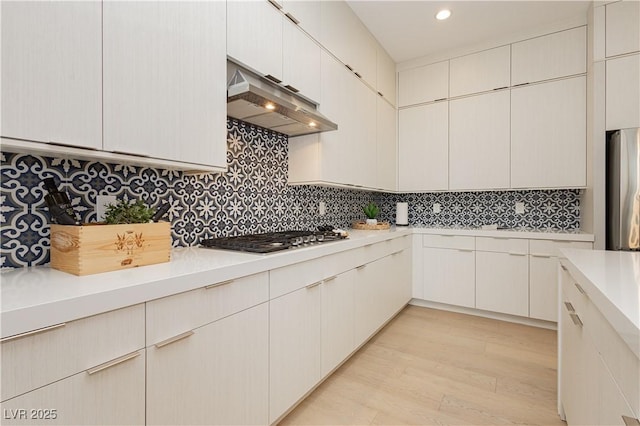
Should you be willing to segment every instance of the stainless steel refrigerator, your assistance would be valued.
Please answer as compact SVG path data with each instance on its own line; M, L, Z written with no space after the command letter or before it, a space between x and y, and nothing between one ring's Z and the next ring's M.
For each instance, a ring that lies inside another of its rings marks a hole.
M611 250L640 250L640 128L633 128L619 130L612 133L607 140L606 153L606 249Z

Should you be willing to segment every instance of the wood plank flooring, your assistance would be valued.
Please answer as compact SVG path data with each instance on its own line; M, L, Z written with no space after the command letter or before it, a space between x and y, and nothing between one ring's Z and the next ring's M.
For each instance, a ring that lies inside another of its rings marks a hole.
M557 414L556 405L557 342L555 331L455 313L408 305L404 310L284 419L281 425L486 425L518 424L537 425L564 425Z

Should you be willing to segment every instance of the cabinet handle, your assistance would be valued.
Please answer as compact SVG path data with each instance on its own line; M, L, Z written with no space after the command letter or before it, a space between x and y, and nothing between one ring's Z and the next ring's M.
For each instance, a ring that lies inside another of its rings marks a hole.
M322 283L322 281L319 281L308 285L304 288L309 289L316 287Z
M472 252L475 250L467 249L456 249L460 252Z
M395 256L400 254L405 250L398 250L400 251L393 252L391 255L391 256Z
M155 347L159 349L163 347L184 339L189 337L193 335L195 331L192 330L185 332L155 344Z
M545 258L552 258L553 256L554 255L546 254L532 253L530 254L532 257Z
M575 287L576 287L581 294L586 295L586 291L576 282L574 282Z
M87 370L87 374L91 375L115 366L122 363L140 356L140 351L134 352L112 360Z
M500 87L492 89L495 91L506 89L509 87L507 86L503 86L505 87Z
M522 83L514 85L513 87L519 87L524 86L530 84L529 82L525 82L527 83Z
M225 281L218 283L211 284L204 287L207 290L218 287L230 284L234 282L234 280L229 280Z
M300 23L300 21L294 17L294 16L287 12L285 15L290 21L297 25L301 24Z
M583 325L583 323L579 317L575 312L571 312L573 313L570 313L570 316L575 325L582 327Z
M271 5L275 7L275 8L279 10L282 9L282 5L281 5L275 0L268 0Z
M528 254L524 253L520 253L512 252L507 253L511 256L525 256Z
M348 70L353 72L354 70L350 65L346 64L345 65L345 66Z
M447 98L438 98L440 99L435 99L434 102L439 102L447 100Z
M0 343L3 343L17 339L34 335L60 328L64 327L67 323L62 323L55 325L46 327L15 335L7 337L0 339Z
M362 77L362 75L360 73L356 72L353 73L357 76L357 77L361 79Z
M278 84L282 82L283 81L274 76L269 74L268 74L264 77Z
M362 265L359 266L355 268L358 270L361 270L365 268L366 266L366 264Z
M570 302L564 302L566 308L570 313L574 313L576 311Z
M379 91L377 92L379 96L384 97L384 94L381 92Z
M334 280L338 277L336 276L332 276L324 280L325 282L329 282Z
M621 415L622 419L625 425L626 426L640 426L640 420L636 418L629 417L624 415Z
M567 272L568 272L567 268L563 265L560 265L562 270L563 270Z
M299 89L296 88L290 85L285 85L284 87L291 91L295 93L299 93Z

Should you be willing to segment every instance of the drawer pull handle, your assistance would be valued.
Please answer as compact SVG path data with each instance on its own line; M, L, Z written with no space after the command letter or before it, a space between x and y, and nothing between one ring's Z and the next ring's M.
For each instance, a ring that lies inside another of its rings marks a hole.
M574 324L581 327L583 326L583 323L579 317L575 312L573 312L569 314Z
M87 370L87 374L91 375L115 366L140 356L140 351L134 352L112 360Z
M549 258L553 257L552 255L548 254L531 253L532 258L533 257L544 258Z
M576 287L581 294L586 295L586 293L584 289L583 289L581 285L576 282L574 282L575 287Z
M309 289L316 287L322 283L322 281L319 281L308 285L304 288Z
M191 330L173 337L160 342L155 344L155 347L159 349L163 347L184 339L188 338L194 334L194 331Z
M622 419L625 425L626 426L640 426L640 420L635 418L630 417L623 415L622 414Z
M576 311L570 302L564 302L566 308L570 313L574 313Z
M567 268L563 265L560 265L562 270L565 270L563 271L568 272Z
M526 253L509 252L508 254L511 256L526 256Z
M204 288L207 290L218 287L230 284L234 282L234 280L228 280L226 281L220 282L205 286Z
M324 280L325 282L329 282L334 280L338 277L336 276L332 276Z
M300 21L294 17L294 16L289 13L285 13L285 16L292 22L297 25L301 24L300 23Z
M34 335L49 331L60 328L64 327L67 323L61 323L59 324L42 328L19 334L12 336L7 337L0 339L0 343L4 343L13 340Z
M355 268L358 270L361 270L365 268L366 266L366 264L362 265L359 266Z
M393 252L391 255L391 256L395 256L402 253L405 250L398 250L400 251Z
M472 252L475 250L469 249L456 249L460 252L464 252L469 253L467 252Z

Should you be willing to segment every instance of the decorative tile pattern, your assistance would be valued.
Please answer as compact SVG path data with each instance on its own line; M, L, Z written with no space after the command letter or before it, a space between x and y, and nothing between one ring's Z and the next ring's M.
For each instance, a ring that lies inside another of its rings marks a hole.
M1 153L0 218L0 268L11 268L45 264L49 262L49 215L44 202L43 177L53 177L60 188L67 191L74 206L85 222L96 221L95 203L97 195L115 195L126 200L141 199L154 207L162 203L171 204L167 216L172 223L173 247L197 245L202 238L293 229L306 229L328 224L346 228L355 220L364 218L360 207L374 200L381 208L381 219L393 222L395 218L395 202L405 201L409 203L409 221L411 225L434 226L473 226L496 223L502 226L517 227L579 229L579 192L574 190L546 191L524 191L406 194L387 194L313 186L287 186L288 141L285 136L230 119L228 123L228 173L190 176L180 172L132 166L8 153ZM525 202L526 212L522 215L514 215L515 201ZM318 216L318 201L326 202L326 215ZM435 202L441 203L441 214L430 213Z

